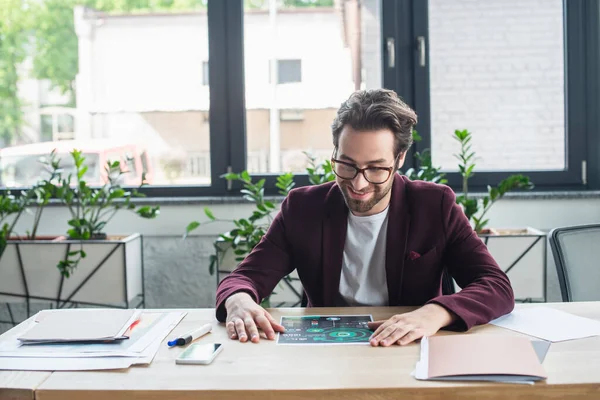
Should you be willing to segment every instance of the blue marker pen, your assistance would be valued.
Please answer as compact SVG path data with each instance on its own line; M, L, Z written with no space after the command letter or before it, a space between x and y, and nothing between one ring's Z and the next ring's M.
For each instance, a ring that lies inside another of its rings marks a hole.
M193 331L187 334L177 338L171 340L167 343L169 347L178 346L183 346L188 344L194 340L208 333L212 330L212 324L206 324L200 328Z

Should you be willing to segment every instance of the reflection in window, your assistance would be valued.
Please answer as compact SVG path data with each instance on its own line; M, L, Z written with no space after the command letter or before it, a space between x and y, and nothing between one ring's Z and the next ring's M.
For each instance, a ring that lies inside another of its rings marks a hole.
M50 176L45 166L42 162L45 156L36 154L25 154L21 155L14 155L2 156L0 159L0 166L2 185L8 187L29 187L36 184L39 180L48 178ZM104 183L100 173L98 154L84 154L85 165L89 167L83 178L90 185L96 186ZM60 163L62 176L66 178L70 175L75 176L76 170L71 154L67 153L57 153L57 158L60 159Z
M278 71L278 75L277 80L278 84L293 83L298 83L302 81L301 64L301 60L277 60Z

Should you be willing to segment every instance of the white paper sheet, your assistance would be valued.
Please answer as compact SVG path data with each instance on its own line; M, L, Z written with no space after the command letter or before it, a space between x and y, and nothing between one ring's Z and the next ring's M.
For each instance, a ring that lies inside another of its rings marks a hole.
M138 357L148 355L145 351L150 345L158 340L163 340L166 336L181 320L186 314L181 312L144 312L141 316L140 323L133 331L130 339L115 343L103 344L51 344L23 345L17 340L15 335L0 342L0 363L3 357L30 357L39 358L44 357L57 358L61 357L70 358L120 357Z
M120 369L127 368L133 365L151 363L164 339L181 320L185 316L186 312L170 312L166 313L148 313L152 314L165 314L156 324L149 324L147 331L142 328L139 332L143 339L138 347L145 346L141 352L130 352L125 356L115 356L108 352L92 353L41 353L42 356L36 356L32 352L25 356L17 351L6 352L0 353L0 370L23 370L56 371L95 370ZM21 346L18 350L29 352L33 346ZM11 356L16 353L22 356ZM53 345L38 345L44 347ZM14 336L10 340L17 340ZM6 344L6 340L2 342Z
M547 341L556 342L583 338L600 335L600 322L598 321L573 315L562 311L547 307L536 307L532 308L516 309L511 313L490 322L491 324L539 338Z
M64 310L44 310L37 314L33 327L18 337L20 341L34 343L88 341L110 339L121 336L139 314L138 310L124 309L84 309Z

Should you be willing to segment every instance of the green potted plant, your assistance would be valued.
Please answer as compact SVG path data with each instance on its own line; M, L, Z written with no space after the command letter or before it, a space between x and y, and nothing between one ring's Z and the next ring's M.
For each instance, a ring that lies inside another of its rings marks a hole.
M455 130L454 138L460 145L460 151L455 156L459 161L458 168L462 178L462 192L458 194L456 200L462 207L473 227L503 270L509 275L517 299L523 301L546 301L545 277L546 271L546 236L544 232L531 227L488 227L489 221L487 214L493 205L504 197L506 193L516 190L531 190L534 186L527 176L520 174L510 175L495 186L488 185L485 193L474 196L470 193L468 183L475 173L476 152L472 150L472 133L467 130Z
M204 212L208 220L204 225L218 221L231 223L234 227L230 230L221 234L214 242L214 254L210 256L209 270L211 275L216 274L218 283L223 276L231 272L239 262L243 260L261 240L278 210L278 205L264 197L264 178L254 183L246 170L238 174L234 173L223 175L226 180L241 182L243 187L240 191L244 199L252 203L254 208L248 217L233 220L216 218L210 209L205 208ZM287 305L295 305L300 303L302 295L302 288L295 272L285 277L271 295L261 301L264 307ZM336 179L329 160L319 163L315 157L305 152L309 164L306 170L311 184L320 184ZM293 173L285 173L278 176L276 186L280 195L285 197L295 185ZM201 222L193 221L187 227L183 238L201 226Z
M489 220L484 218L494 203L501 199L506 193L516 190L531 190L534 186L528 177L521 174L515 174L508 177L503 180L495 187L488 185L486 193L478 197L470 197L468 185L469 180L474 174L476 154L471 145L472 135L468 130L456 130L454 133L454 139L460 143L460 152L454 156L459 160L458 168L462 178L462 193L456 197L456 202L462 206L465 214L478 234L493 234L495 231L491 229L486 229Z
M92 189L85 180L86 166L85 158L79 150L74 149L70 154L75 168L74 173L66 175L62 169L60 161L54 152L42 160L49 177L30 189L23 191L19 199L14 198L6 200L6 211L19 216L25 211L34 210L34 228L24 236L7 236L13 233L16 221L4 228L6 242L0 260L0 291L5 301L23 299L29 304L30 300L52 301L59 307L75 303L90 305L122 307L135 307L143 304L142 239L138 233L126 235L105 235L106 224L121 210L133 211L143 218L155 218L159 212L159 207L139 207L132 203L132 198L143 196L136 190L129 190L120 186L121 177L127 172L119 161L109 161L105 167L106 183L100 187ZM41 216L41 211L51 199L55 198L68 209L69 216L66 222L69 227L66 234L48 238L40 238L36 233Z
M405 174L410 180L419 180L442 184L446 184L447 180L445 177L445 173L441 172L441 168L433 166L432 162L431 151L428 149L424 149L423 152L416 152L415 156L417 163L417 167L408 169ZM420 142L422 139L416 130L413 130L412 134L414 142Z
M476 153L472 148L472 133L467 130L455 130L453 137L460 145L460 150L455 156L458 160L458 170L462 178L461 192L457 193L456 201L462 208L474 229L485 244L500 266L510 277L517 299L525 301L540 300L545 301L546 293L544 278L546 271L545 259L546 249L546 243L545 234L537 229L529 227L488 227L489 223L487 216L492 206L509 192L516 190L529 190L533 188L533 184L528 177L521 174L515 174L508 177L495 186L488 185L486 193L472 194L469 189L469 180L475 175L476 159ZM429 150L425 150L422 155L416 154L419 164L417 168L408 170L406 174L411 179L425 180L440 183L446 183L444 176L440 169L432 166ZM415 133L414 140L419 141L420 137Z

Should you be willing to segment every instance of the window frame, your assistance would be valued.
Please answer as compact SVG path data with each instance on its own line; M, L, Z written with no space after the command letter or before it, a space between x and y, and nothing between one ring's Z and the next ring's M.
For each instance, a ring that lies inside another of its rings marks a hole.
M594 188L590 183L590 169L585 167L591 158L598 159L598 154L586 154L588 132L594 132L595 125L590 112L590 97L593 93L591 86L586 84L590 74L598 64L596 60L590 58L588 42L593 37L597 37L599 32L593 33L589 28L590 24L597 24L599 15L590 13L592 3L597 8L597 0L590 2L567 1L563 0L564 15L565 91L565 170L533 171L529 170L517 171L477 171L469 181L470 191L487 191L487 185L495 185L510 175L521 173L530 177L537 191L558 190L580 190ZM411 93L411 99L419 117L419 122L416 128L423 140L413 145L409 167L415 165L415 153L431 147L431 124L429 66L429 52L426 50L426 68L418 66L416 38L420 36L425 38L426 49L429 50L428 19L428 1L410 0L402 2L411 11L404 14L412 16L414 44L402 54L413 61L411 66L406 66L404 74L414 77L414 84L400 88L399 93L405 91ZM458 172L447 172L446 177L449 185L455 190L461 190L462 178Z
M242 0L207 0L209 50L208 69L210 100L209 118L210 122L210 155L211 185L165 186L152 185L143 187L140 191L150 198L228 196L239 196L240 184L226 181L222 176L229 172L241 172L247 168L247 155L244 52L244 9ZM565 103L567 154L568 171L523 171L536 184L536 191L600 189L600 134L600 117L598 111L600 104L600 11L600 0L565 1ZM418 131L424 139L413 146L407 156L403 171L415 165L415 152L430 148L429 71L418 66L416 38L423 35L428 46L427 17L428 0L381 0L381 59L382 86L396 91L419 115ZM485 191L488 184L495 184L515 171L477 172L470 181L471 191ZM277 195L276 181L278 174L252 174L253 180L265 179L265 195ZM452 188L460 191L460 175L450 172L447 177ZM394 41L395 65L391 67L387 44L388 38ZM307 174L295 174L296 187L310 184ZM587 184L582 183L583 161L587 167ZM6 193L12 188L2 188L0 192ZM426 65L429 65L429 56L426 51ZM199 71L199 78L203 79L203 71Z
M208 68L210 107L208 111L209 121L209 137L211 181L210 185L188 185L184 186L166 185L150 185L142 187L139 191L149 198L167 198L220 196L228 193L228 184L221 176L234 168L228 167L234 164L233 160L241 153L245 153L245 138L235 146L230 145L235 139L230 133L245 125L245 116L240 120L230 117L241 107L245 107L243 97L237 100L243 104L232 104L232 98L235 94L244 93L243 80L235 77L236 69L243 69L243 65L235 65L239 60L243 61L243 48L239 39L236 35L236 30L227 28L240 23L240 15L233 13L230 6L232 2L225 2L217 0L207 0L208 42L209 49ZM204 71L199 71L200 79L204 77ZM245 165L245 156L242 161Z

